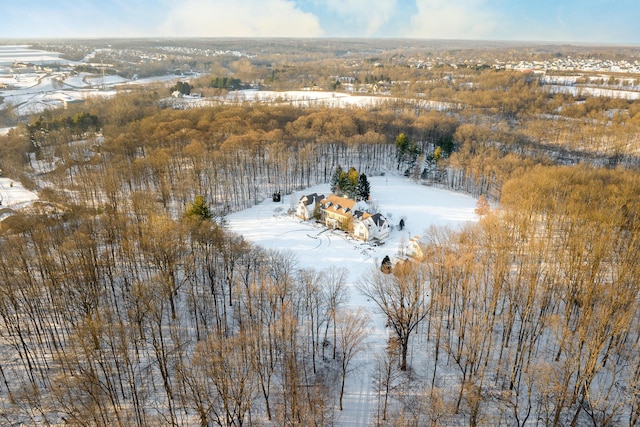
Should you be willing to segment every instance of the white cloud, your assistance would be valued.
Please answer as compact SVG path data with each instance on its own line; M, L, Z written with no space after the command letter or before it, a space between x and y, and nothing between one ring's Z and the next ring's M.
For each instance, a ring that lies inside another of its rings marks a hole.
M409 37L430 38L461 39L478 39L490 37L498 24L498 15L487 7L484 0L416 0L417 14L411 18L409 28L405 35Z
M171 36L216 37L317 37L323 34L317 17L312 14L304 12L297 7L293 1L287 0L188 0L181 2L175 2L166 19L159 28L160 35Z
M315 0L315 2L325 7L332 13L340 17L347 25L351 24L355 25L364 32L363 36L373 36L387 24L397 8L398 0L378 0L374 1L368 0Z

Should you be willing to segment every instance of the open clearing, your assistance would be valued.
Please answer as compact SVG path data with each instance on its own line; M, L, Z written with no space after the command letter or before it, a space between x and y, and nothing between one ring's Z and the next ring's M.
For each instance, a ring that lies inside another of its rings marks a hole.
M244 236L247 240L266 248L290 251L295 254L300 266L321 269L333 266L349 268L351 281L355 281L365 270L379 264L386 254L392 257L399 255L410 238L417 235L421 236L430 226L441 226L458 227L479 219L474 211L476 199L467 195L418 184L402 177L388 175L368 177L371 184L371 198L393 227L389 238L382 246L374 246L356 239L339 230L328 230L323 226L312 221L305 221L287 214L293 197L295 206L302 195L316 193L330 195L329 184L319 185L284 197L281 203L275 203L268 199L249 209L228 216L229 229ZM397 226L402 217L406 227L401 232Z
M457 228L478 220L475 210L476 199L467 195L418 184L405 178L387 174L383 176L368 177L371 185L371 199L379 206L379 210L390 222L393 227L389 238L382 246L373 246L353 238L338 230L327 230L324 226L288 215L292 197L295 205L302 195L313 193L330 195L328 184L311 187L283 198L282 203L275 203L269 199L253 207L229 216L228 223L231 230L242 235L249 241L266 248L293 252L300 267L322 270L338 267L348 268L349 308L362 308L372 316L371 333L369 339L369 351L363 353L354 360L359 368L347 378L344 401L344 411L336 413L335 426L369 426L374 417L378 398L372 383L376 354L381 351L389 337L383 316L378 313L373 303L359 293L356 287L360 278L368 269L377 268L386 254L392 258L401 255L406 242L415 235L421 236L430 226L444 226ZM405 229L400 231L397 226L402 217L405 221Z

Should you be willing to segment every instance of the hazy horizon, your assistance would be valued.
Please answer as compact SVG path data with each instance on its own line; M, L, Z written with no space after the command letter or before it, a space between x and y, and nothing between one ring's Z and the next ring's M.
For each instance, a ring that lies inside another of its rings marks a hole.
M142 0L135 2L120 0L88 0L82 3L68 0L56 1L35 0L28 3L11 2L3 6L3 13L0 17L0 40L115 38L375 38L473 40L630 45L640 44L640 33L636 28L635 17L640 16L640 3L630 0L609 1L605 0L568 0L561 2L546 0L535 2L513 2L505 0L379 0L374 3L362 0L238 0L233 2L222 0L187 0L181 3L164 0Z

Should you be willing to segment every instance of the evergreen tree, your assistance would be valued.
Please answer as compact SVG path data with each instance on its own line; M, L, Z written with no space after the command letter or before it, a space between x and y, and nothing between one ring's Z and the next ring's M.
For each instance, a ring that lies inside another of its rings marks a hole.
M349 169L345 177L344 188L342 188L343 192L347 197L355 199L357 196L359 180L359 174L357 170L352 165Z
M337 187L336 194L343 196L345 195L349 187L348 173L344 171L343 170L340 174Z
M359 176L357 191L357 199L366 201L369 200L370 194L370 184L367 177L363 172Z
M189 95L193 87L187 82L178 81L175 85L170 88L170 93L174 93L172 92L177 91L185 95Z
M407 151L409 147L409 141L407 137L404 133L400 133L397 137L395 142L396 148L396 157L398 162L397 166L399 170L401 165L406 159Z
M396 154L398 162L398 169L403 162L407 162L411 164L411 165L415 164L417 158L421 151L416 142L410 142L408 138L404 133L400 133L397 137L395 142L396 148Z
M211 80L210 85L211 87L221 89L227 89L231 90L240 89L242 85L242 83L240 79L233 78L229 77L216 77Z
M199 195L195 197L193 202L189 204L185 212L185 217L190 218L204 220L211 220L212 216L210 209L203 196Z
M331 193L336 194L338 193L340 179L343 172L343 171L340 165L338 165L335 170L331 178L330 183L330 189Z
M399 163L404 160L407 151L409 147L409 141L407 137L404 133L400 133L397 137L395 142L396 148L396 152L397 158Z
M367 200L370 194L370 186L367 178L359 173L355 167L351 166L348 171L344 171L341 166L337 166L330 180L330 189L333 194L359 200Z
M392 266L391 261L388 255L386 255L383 259L381 265L381 271L386 274L390 274L392 270Z
M433 159L437 162L441 159L442 155L442 148L439 146L437 146L433 154Z
M450 135L442 135L438 140L437 146L441 148L443 157L448 157L453 152L455 148L455 144L452 136Z

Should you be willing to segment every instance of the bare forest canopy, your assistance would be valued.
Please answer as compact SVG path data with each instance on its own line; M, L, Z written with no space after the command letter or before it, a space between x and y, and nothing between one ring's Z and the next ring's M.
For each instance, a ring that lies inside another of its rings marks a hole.
M116 50L137 50L151 52L172 50L176 51L192 49L201 51L226 52L241 52L252 56L265 55L284 56L293 61L305 61L317 54L327 59L338 57L381 57L395 55L420 55L435 54L442 57L452 55L477 59L490 56L494 59L503 59L516 56L537 60L569 55L575 58L599 57L608 59L623 58L638 58L640 50L637 46L585 45L554 43L498 41L393 39L358 39L324 38L320 39L272 38L261 38L248 40L244 38L188 38L184 39L166 38L151 39L147 38L135 39L120 39L28 40L15 40L11 43L28 43L39 49L62 52L70 59L80 59L97 48L107 47Z
M451 69L425 70L418 82L412 69L384 67L383 73L432 99L450 104L444 111L426 111L415 97L398 97L373 107L335 108L241 103L180 110L159 107L167 87L121 93L112 99L93 99L60 111L48 111L0 137L0 169L39 194L41 201L0 221L0 424L139 425L330 425L339 409L335 399L355 351L363 351L364 317L342 316L347 300L346 272L298 265L292 253L258 248L224 228L226 214L252 206L276 192L291 193L319 183L329 183L338 164L371 175L396 172L423 183L486 197L492 206L479 223L460 230L424 230L424 260L386 275L375 270L360 283L374 295L396 297L387 308L397 336L376 359L375 391L382 397L375 414L380 425L523 425L536 421L544 425L637 425L640 421L640 184L637 164L640 102L609 98L583 98L546 91L527 73L466 68L466 84L458 85ZM408 322L403 297L419 291L418 321ZM281 69L280 78L287 81L314 67L304 63ZM408 350L428 359L426 367L405 365ZM213 76L189 84L207 88ZM249 82L239 69L236 78Z

